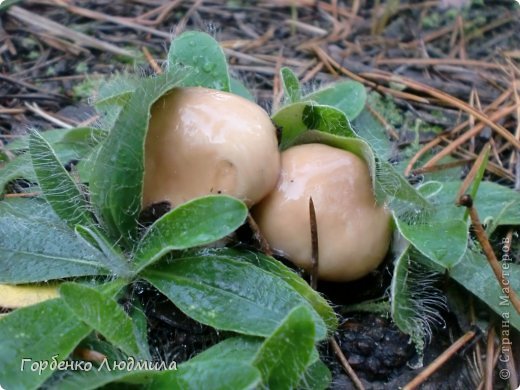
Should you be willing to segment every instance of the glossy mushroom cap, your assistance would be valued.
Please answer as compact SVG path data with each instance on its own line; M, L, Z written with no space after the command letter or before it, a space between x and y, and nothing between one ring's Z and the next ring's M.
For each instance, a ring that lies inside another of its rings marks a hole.
M256 104L241 97L229 93L198 87L174 89L157 101L152 108L148 132L145 144L145 168L143 198L143 207L159 202L168 201L174 207L196 197L211 194L228 194L244 201L250 206L256 203L272 190L276 184L280 167L280 158L275 128L266 112Z
M301 267L310 271L312 246L311 241L309 209L309 198L312 197L316 213L319 247L319 278L331 281L351 281L365 276L382 262L388 249L391 237L390 214L382 207L377 206L373 193L371 179L367 164L354 154L322 144L306 144L290 148L282 153L282 171L276 187L268 196L253 209L253 215L262 233L273 249Z

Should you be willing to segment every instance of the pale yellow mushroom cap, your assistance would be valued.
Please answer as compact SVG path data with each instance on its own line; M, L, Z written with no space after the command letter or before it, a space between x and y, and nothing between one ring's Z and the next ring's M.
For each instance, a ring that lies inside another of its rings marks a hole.
M377 206L373 193L371 179L367 163L352 153L321 144L306 144L290 148L282 153L281 174L276 187L269 195L253 209L253 215L262 233L273 249L304 269L310 270L312 262L311 257L312 249L310 227L309 198L312 197L316 213L319 247L319 278L331 281L349 281L361 278L376 268L382 262L388 249L391 237L390 214L382 207Z
M256 104L234 94L198 87L174 89L155 103L152 108L148 132L145 145L145 168L143 198L144 208L156 202L169 201L174 207L196 197L211 194L227 194L242 200L250 206L258 202L276 186L280 165L280 158L275 128L266 112Z

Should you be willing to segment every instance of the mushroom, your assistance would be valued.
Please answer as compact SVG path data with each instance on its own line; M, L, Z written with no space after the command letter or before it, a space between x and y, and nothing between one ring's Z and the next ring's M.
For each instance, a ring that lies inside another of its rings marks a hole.
M368 166L364 161L352 153L322 144L306 144L290 148L282 153L281 172L276 188L261 202L253 208L252 212L261 232L276 253L283 255L297 265L309 271L312 267L312 249L310 228L309 199L312 197L315 210L319 243L319 255L318 278L331 281L350 281L363 277L376 268L383 261L388 249L391 235L390 214L385 208L376 205Z
M275 128L266 112L259 106L252 102L234 94L198 87L175 88L161 98L152 106L148 132L145 143L145 167L143 197L143 208L159 202L168 202L174 207L196 197L211 194L227 194L242 200L249 206L255 204L274 188L278 178L280 167L280 158Z

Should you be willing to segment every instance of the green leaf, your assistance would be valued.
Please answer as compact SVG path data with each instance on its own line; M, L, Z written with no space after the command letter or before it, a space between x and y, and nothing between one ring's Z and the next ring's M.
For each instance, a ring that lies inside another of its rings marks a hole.
M520 193L504 186L491 182L481 181L474 204L477 209L481 222L486 224L492 221L498 226L507 225L520 225ZM436 203L439 204L438 210L439 214L439 218L455 218L462 219L466 208L455 206L456 195L460 187L461 181L445 182L442 189L436 197Z
M279 261L271 257L260 253L248 251L241 251L234 249L229 249L218 249L211 251L205 250L204 256L210 256L213 254L223 256L228 256L247 261L264 270L283 279L289 285L308 301L312 306L320 315L326 324L330 332L334 331L338 325L338 320L334 311L326 299L315 290L311 288L307 282L291 269L287 267Z
M307 368L298 386L298 389L305 390L325 390L329 388L332 380L332 375L328 367L321 360L317 360L310 364Z
M292 71L292 70L286 67L283 67L280 72L284 91L284 95L289 103L293 103L298 102L301 98L301 94L300 85L297 77Z
M360 114L364 107L367 99L366 91L364 87L361 83L350 80L331 85L331 86L317 91L304 97L303 100L307 101L309 100L317 103L323 105L335 107L345 114L350 122Z
M70 277L105 274L107 270L103 269L103 254L76 235L57 217L47 203L39 199L11 199L0 202L0 283L13 283L11 284L34 282Z
M190 248L207 244L218 240L230 234L243 224L249 213L244 203L235 198L224 195L212 195L195 199L184 204L167 213L151 226L141 241L135 255L135 265L137 272L156 261L170 251Z
M406 220L410 214L414 216L420 214L432 211L432 204L400 174L395 169L391 164L380 159L377 164L376 173L376 195L379 200L385 199L388 203L389 208L400 218Z
M5 11L6 10L11 6L15 5L18 3L22 1L23 0L6 0L6 1L1 3L0 6L0 13Z
M88 212L88 205L85 198L66 170L62 166L49 143L37 132L33 132L30 137L29 145L33 167L46 200L51 206L56 214L70 226L73 227L77 224L92 225L93 221L91 216Z
M190 362L209 361L228 361L231 366L235 362L253 363L256 358L258 353L264 342L261 338L240 336L241 337L233 337L226 339L202 352L190 360ZM304 373L301 377L299 385L294 388L313 390L328 388L331 380L331 374L326 365L319 360L319 355L314 347ZM273 354L271 358L276 358L277 354ZM269 343L271 345L272 339Z
M71 311L81 320L100 333L109 341L117 346L122 350L129 355L134 356L139 354L140 349L135 336L132 320L124 311L115 300L102 294L95 289L84 285L70 282L60 285L60 294L63 300Z
M234 78L230 78L230 92L237 95L249 100L255 102L255 100L253 96L250 92L242 82Z
M390 298L392 319L402 332L408 334L415 345L419 360L418 366L422 366L422 360L426 339L431 336L431 323L443 323L438 310L446 309L445 300L440 291L433 286L436 281L436 275L430 268L425 266L423 262L428 262L410 246L407 245L402 251L396 260L390 288Z
M392 144L385 129L369 110L365 108L361 112L352 122L352 126L355 130L356 133L370 145L378 157L383 160L387 160L392 157L393 149Z
M97 112L101 114L101 127L108 129L111 129L114 125L122 109L129 101L132 95L139 86L140 84L140 78L136 76L128 74L119 74L102 83L97 94L97 98L94 104Z
M308 103L304 102L299 102L284 106L271 117L276 126L282 129L282 135L280 144L281 150L288 148L296 137L308 129L306 125L303 121L303 112Z
M126 257L113 245L106 239L102 233L94 229L80 225L76 225L75 228L76 233L82 237L88 242L94 245L105 255L101 260L105 262L104 265L111 270L114 275L125 277L129 277L132 275L129 264Z
M60 390L74 390L80 388L84 390L96 389L112 383L112 384L127 388L131 385L137 385L141 388L148 389L175 389L192 390L207 389L211 390L246 389L252 389L257 388L261 381L261 376L257 369L243 362L235 362L212 360L210 361L193 362L189 361L178 366L176 370L154 371L137 371L129 372L125 370L93 370L85 372L73 372L60 380L51 383L53 389Z
M132 96L119 115L111 131L99 151L90 180L91 198L98 211L99 215L113 239L122 238L128 247L132 247L137 225L137 220L141 206L144 166L144 145L152 104L165 93L178 84L182 78L181 74L170 72L154 78L145 79Z
M54 299L39 304L16 310L0 320L0 372L2 372L1 385L7 389L36 389L51 375L52 371L49 366L55 358L56 363L66 359L76 346L91 330L87 325L78 321L74 315L70 312L61 299ZM41 372L31 370L31 364L38 361L48 362L47 367ZM22 363L24 363L22 372Z
M221 330L228 330L243 334L255 336L269 336L279 325L287 314L296 306L303 305L311 310L315 322L317 339L324 339L327 330L323 321L308 302L281 279L249 263L223 256L210 256L206 257L193 257L177 259L168 264L164 264L157 268L144 270L142 276L169 298L178 308L193 319Z
M94 104L98 108L106 104L114 104L122 106L128 101L131 95L139 86L140 82L140 78L131 74L118 74L100 84L100 87L97 93L96 99Z
M106 134L103 130L88 128L75 128L73 129L48 130L40 134L52 147L62 166L73 160L82 160L91 153L94 146L102 140ZM24 136L6 145L6 149L18 154L13 160L5 164L0 171L0 193L3 193L7 183L16 179L25 179L32 182L36 182L36 178L29 153L25 152L29 147L29 136Z
M190 362L210 361L218 360L241 361L243 362L252 363L264 340L262 338L245 336L239 336L226 339L200 353L190 360Z
M282 150L292 146L297 138L308 130L320 130L324 132L336 135L348 137L356 137L344 113L333 107L327 106L323 106L310 102L299 102L285 106L273 115L272 119L275 124L282 129L282 137L280 146Z
M66 147L74 150L79 151L83 148L89 148L94 146L100 142L106 135L106 131L97 128L87 127L76 127L78 128L64 129L53 129L44 131L38 134L55 149L60 151ZM28 134L13 141L6 145L6 149L15 152L21 152L29 149L29 142L31 134ZM59 157L62 162L63 164L63 158Z
M453 267L456 263L460 261L466 250L468 237L468 226L464 221L456 219L438 220L440 219L428 219L419 223L412 224L408 224L398 218L394 218L398 228L402 235L417 249L427 257L443 267L449 269Z
M189 74L181 82L181 86L200 86L213 89L225 91L230 91L230 79L228 71L228 67L224 52L217 42L209 35L203 32L191 31L184 33L172 41L170 47L168 55L168 72L177 71L177 69L185 67L191 68Z
M24 178L30 181L36 181L36 176L33 169L30 157L28 153L24 153L16 157L12 160L5 164L0 170L0 193L4 193L6 185L10 182L16 179L20 179Z
M330 134L347 137L356 137L345 114L335 107L319 105L307 105L304 109L302 119L309 130L319 130Z
M234 362L230 365L228 361L222 361L214 360L212 361L203 361L195 363L188 362L180 365L177 371L164 371L156 376L150 386L153 389L173 389L198 390L202 389L215 390L226 390L257 389L261 382L261 377L259 371L247 363L239 362Z
M391 284L391 308L392 318L395 323L402 332L408 334L415 345L420 361L422 359L425 343L426 333L422 322L416 309L417 302L410 291L412 287L408 279L410 264L411 260L409 254L409 247L407 247L398 258L395 263L394 271Z
M260 371L262 375L264 384L268 387L274 389L292 389L298 384L313 350L314 346L314 326L313 319L307 307L300 306L292 310L270 337L266 339L255 357L254 364Z
M133 301L129 314L132 319L133 324L137 342L139 346L140 352L140 356L149 361L152 359L150 354L150 350L148 342L148 320L145 312L142 306L139 301Z
M474 249L468 249L463 259L449 271L449 275L460 284L484 302L504 320L520 332L520 316L508 300L507 296L502 290L496 277L484 255ZM520 266L509 261L502 261L501 263L504 276L509 280L512 289L518 294L520 291Z

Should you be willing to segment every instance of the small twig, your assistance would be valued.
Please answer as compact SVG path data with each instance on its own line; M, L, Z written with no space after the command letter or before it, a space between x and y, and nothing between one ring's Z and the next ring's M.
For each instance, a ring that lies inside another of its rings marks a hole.
M334 337L331 337L329 341L336 355L343 367L346 372L358 390L365 390L365 388L357 375L348 362L341 349Z
M34 197L39 196L42 194L38 192L30 192L28 193L12 193L4 194L3 197L6 198L19 198Z
M463 346L476 335L475 331L469 331L466 333L456 341L430 364L418 375L411 381L403 387L403 390L411 390L416 388L425 381L447 361Z
M103 363L102 362L107 359L107 357L103 354L97 351L90 349L79 347L77 347L73 352L73 356L77 357L83 360L88 361L99 363Z
M142 52L152 68L153 68L157 75L158 74L162 74L162 70L153 57L148 49L144 46L142 48Z
M493 390L493 371L494 367L493 360L495 348L495 332L494 325L492 322L488 330L486 349L486 358L485 381L485 390Z
M485 123L480 123L464 133L459 137L453 141L445 148L425 163L424 166L425 167L431 166L439 161L444 157L450 154L453 150L457 148L466 142L471 138L476 135L485 127ZM496 121L512 113L516 109L515 104L507 107L502 108L498 111L489 116L489 120Z
M418 168L410 172L410 174L415 175L417 175L427 173L436 172L452 168L458 167L464 165L473 161L474 159L470 158L468 159L460 160L451 162L449 163L439 164L427 167Z
M310 277L310 283L311 287L315 290L317 289L317 285L319 264L319 250L318 229L315 209L312 197L310 197L309 200L310 229L311 237L311 243L312 247L311 258L312 265Z
M75 42L79 45L93 48L114 53L115 54L134 58L134 53L98 39L71 29L58 23L17 6L13 6L8 9L7 13L25 23L41 30L47 31L53 35L68 39Z
M271 257L273 253L271 248L269 244L263 235L262 235L260 230L256 222L251 215L252 214L248 214L247 221L253 233L253 236L257 241L260 247L261 252Z
M374 73L362 73L360 77L377 80L383 80L389 82L401 83L407 87L419 92L425 93L446 103L462 110L469 114L472 114L481 121L490 127L513 145L515 148L520 149L520 141L515 138L514 135L502 126L494 122L493 119L481 112L475 109L465 102L442 91L424 84L402 76L396 76L392 73L379 71L381 72Z
M374 115L377 120L381 123L390 136L392 138L397 141L399 141L399 135L392 125L391 126L379 112L374 109L371 105L367 103L366 107L370 113Z
M73 126L61 120L56 118L43 110L35 103L31 104L24 102L24 105L32 112L36 114L50 122L60 127L65 129L69 129L73 128Z
M470 195L465 194L459 200L458 204L468 208L473 228L477 238L488 261L501 287L502 291L506 293L517 313L520 313L520 300L511 287L510 283L502 273L502 269L490 244L484 229L481 224L476 208L473 205L473 201Z

